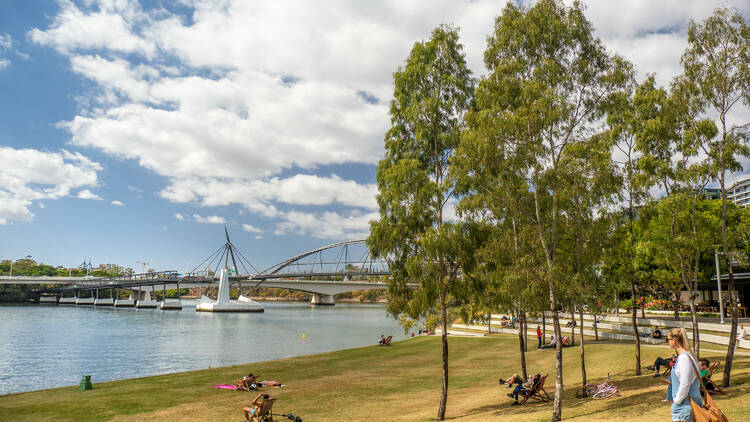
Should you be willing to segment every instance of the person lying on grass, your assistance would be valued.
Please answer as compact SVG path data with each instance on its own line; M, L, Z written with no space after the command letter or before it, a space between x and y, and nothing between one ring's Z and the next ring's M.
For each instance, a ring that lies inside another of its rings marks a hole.
M507 384L510 389L515 383L516 385L513 392L508 394L509 397L514 398L515 402L511 405L519 405L518 397L519 393L525 393L531 391L534 385L541 379L541 375L537 374L530 378L524 381L522 377L521 377L516 373L509 378L504 382L501 380L501 385Z

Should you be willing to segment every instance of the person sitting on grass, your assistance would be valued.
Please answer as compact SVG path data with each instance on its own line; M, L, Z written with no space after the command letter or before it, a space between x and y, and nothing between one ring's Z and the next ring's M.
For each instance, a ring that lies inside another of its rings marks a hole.
M654 378L660 376L660 368L663 367L671 368L674 364L677 356L675 355L669 360L659 357L655 360L653 365L646 368L649 370L655 370Z
M507 384L510 389L515 383L516 385L512 393L508 393L508 397L514 398L515 402L511 405L519 405L518 397L519 393L525 393L531 391L535 384L541 379L541 375L537 374L530 378L524 381L522 377L515 373L507 380L502 384Z
M652 327L651 332L651 338L656 339L660 339L662 338L662 334L658 327Z
M555 334L552 334L550 339L550 343L546 345L544 345L540 348L543 349L554 348L556 344L556 339L554 335Z

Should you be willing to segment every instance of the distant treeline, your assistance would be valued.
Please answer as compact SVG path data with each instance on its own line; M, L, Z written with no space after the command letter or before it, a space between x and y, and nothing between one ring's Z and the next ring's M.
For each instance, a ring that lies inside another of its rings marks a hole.
M112 277L129 275L133 273L132 268L128 268L113 264L99 265L98 267L84 268L83 266L76 268L68 268L61 266L54 266L37 262L33 259L29 258L24 258L13 261L6 259L0 261L0 276L16 275L17 276L69 276L82 277L88 275L96 277ZM38 295L37 291L39 287L38 285L4 284L0 286L0 302L24 302L37 299Z

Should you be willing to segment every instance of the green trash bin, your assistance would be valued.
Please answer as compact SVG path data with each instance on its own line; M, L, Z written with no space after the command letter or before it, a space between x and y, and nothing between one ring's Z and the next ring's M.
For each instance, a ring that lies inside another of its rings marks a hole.
M92 389L91 376L92 375L83 375L78 390L83 391L90 390Z

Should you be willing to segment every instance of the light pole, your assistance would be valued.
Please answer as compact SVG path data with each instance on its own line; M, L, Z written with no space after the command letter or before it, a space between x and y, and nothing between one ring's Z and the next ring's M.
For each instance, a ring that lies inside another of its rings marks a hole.
M719 262L718 256L719 252L718 251L718 247L715 247L715 261L716 271L717 285L719 306L720 316L720 323L724 324L724 310L722 297L721 282L721 278Z
M12 276L12 272L13 266L14 261L12 260L11 260L9 273L9 277ZM24 258L21 259L27 259L32 257L31 255L28 255Z

